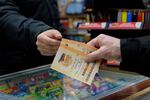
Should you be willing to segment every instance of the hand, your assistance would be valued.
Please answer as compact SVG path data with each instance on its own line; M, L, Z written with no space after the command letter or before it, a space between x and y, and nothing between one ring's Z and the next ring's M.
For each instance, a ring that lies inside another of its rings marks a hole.
M47 56L51 56L55 55L58 49L60 44L60 40L62 39L62 36L60 32L56 30L52 29L48 30L42 33L37 36L37 42L36 40L37 49L40 51L41 55Z
M120 60L121 58L120 43L120 39L112 37L107 35L102 34L98 36L89 42L87 44L95 47L99 49L87 55L86 59L84 60L88 62L92 62L94 61L103 59L110 60Z

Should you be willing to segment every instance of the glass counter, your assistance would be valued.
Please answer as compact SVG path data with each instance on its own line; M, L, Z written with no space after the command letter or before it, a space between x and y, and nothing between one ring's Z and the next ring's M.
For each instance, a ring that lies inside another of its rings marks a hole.
M131 74L119 72L110 71L106 70L100 70L100 72L96 74L95 78L91 86L89 86L83 83L65 76L62 74L51 69L50 70L50 65L46 65L26 70L0 76L0 100L77 100L81 99L90 100L97 100L110 95L119 91L125 88L139 83L143 81L148 79L148 78L144 76ZM69 91L65 81L63 80L67 78L71 80L71 84L69 85L71 88Z

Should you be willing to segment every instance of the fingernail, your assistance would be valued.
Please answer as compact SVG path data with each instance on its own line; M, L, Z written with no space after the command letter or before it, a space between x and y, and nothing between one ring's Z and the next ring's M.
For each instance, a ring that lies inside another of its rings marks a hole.
M63 39L62 38L62 36L58 35L57 38L59 40Z

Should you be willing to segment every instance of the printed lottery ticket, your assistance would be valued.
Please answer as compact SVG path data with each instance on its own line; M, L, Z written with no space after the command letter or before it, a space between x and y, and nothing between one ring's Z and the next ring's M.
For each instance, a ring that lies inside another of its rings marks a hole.
M71 40L66 39L62 39L60 46L57 53L51 66L51 68L68 76L75 79L90 85L92 82L96 73L98 72L100 64L100 62L88 63L84 61L85 56L89 53L93 51L97 50L97 49L84 43L79 42Z

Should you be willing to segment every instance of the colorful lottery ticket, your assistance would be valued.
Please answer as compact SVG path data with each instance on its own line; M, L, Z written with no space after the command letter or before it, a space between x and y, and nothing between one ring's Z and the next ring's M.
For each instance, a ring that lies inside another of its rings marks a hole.
M99 69L100 63L99 61L92 63L88 63L84 61L86 55L90 52L97 50L97 49L88 45L87 44L71 40L63 39L62 40L60 46L57 53L51 66L51 68L68 76L75 79L85 83L89 85L91 85L92 82L96 73L97 73Z

